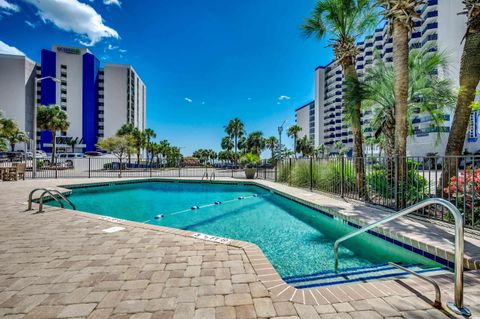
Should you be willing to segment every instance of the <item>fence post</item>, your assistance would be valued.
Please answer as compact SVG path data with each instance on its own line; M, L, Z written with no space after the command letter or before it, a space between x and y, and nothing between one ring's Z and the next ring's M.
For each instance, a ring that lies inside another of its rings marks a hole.
M178 169L178 177L181 177L181 166L179 162Z
M291 185L291 181L292 169L292 160L293 159L289 158L289 172L288 181L288 185Z
M274 181L277 182L277 171L278 161L275 162L274 171Z
M340 195L342 199L344 196L344 183L345 173L344 175L345 167L345 158L343 155L341 158L341 172L340 189Z
M151 179L152 177L152 166L153 162L150 162L149 167L149 173Z
M314 190L313 189L313 159L314 158L310 157L310 191Z
M88 161L88 178L91 178L91 159L89 156Z

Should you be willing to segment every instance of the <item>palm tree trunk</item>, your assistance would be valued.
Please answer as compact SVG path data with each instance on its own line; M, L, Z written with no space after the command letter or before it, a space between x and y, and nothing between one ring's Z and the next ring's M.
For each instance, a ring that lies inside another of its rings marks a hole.
M120 156L119 159L119 165L120 163L119 172L119 178L123 177L122 176L122 156Z
M54 160L55 160L56 154L56 131L52 131L52 154L51 161L52 165L56 164Z
M294 158L297 159L297 137L295 133L294 138L294 148L293 146L294 150L293 150L294 152Z
M460 86L454 115L445 153L445 163L443 166L442 180L440 181L440 185L447 185L450 180L451 174L455 174L456 166L459 161L456 157L462 155L467 129L470 120L470 116L472 109L472 103L475 98L475 92L480 80L480 34L476 33L471 33L466 35L464 48L461 61L459 78Z
M234 136L235 144L234 146L235 150L235 169L238 164L237 161L237 156L238 144L237 146L238 140L238 136L236 135Z
M363 139L361 121L361 102L359 102L354 104L354 115L351 120L352 124L353 146L353 154L354 162L356 173L356 181L358 194L360 198L367 199L367 194L365 186L365 179L366 181L365 172L364 162L363 145ZM344 70L345 78L349 78L354 80L357 79L357 76L354 64L347 60L344 64Z
M15 146L17 144L13 143L10 143L11 151L12 152L14 152Z
M395 76L394 88L395 96L395 152L398 157L398 164L397 173L399 185L403 188L406 170L406 155L407 133L408 92L409 74L408 66L409 48L409 32L405 25L397 19L393 23L393 60Z

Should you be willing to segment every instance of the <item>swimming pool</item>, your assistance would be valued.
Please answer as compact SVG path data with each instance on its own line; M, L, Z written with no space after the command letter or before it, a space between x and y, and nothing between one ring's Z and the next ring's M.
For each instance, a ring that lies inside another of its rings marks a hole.
M335 281L344 282L345 276L334 274L333 244L335 240L356 229L346 223L331 216L291 200L264 188L249 184L173 182L158 181L138 182L133 183L93 185L83 188L69 187L72 191L69 198L76 206L78 210L116 218L176 228L250 242L258 245L284 280L298 286ZM351 273L353 277L363 279L362 274L383 276L389 270L385 263L390 261L422 269L441 269L440 265L432 260L387 241L369 234L363 234L342 244L339 251L340 261L340 270ZM56 202L49 202L51 206Z

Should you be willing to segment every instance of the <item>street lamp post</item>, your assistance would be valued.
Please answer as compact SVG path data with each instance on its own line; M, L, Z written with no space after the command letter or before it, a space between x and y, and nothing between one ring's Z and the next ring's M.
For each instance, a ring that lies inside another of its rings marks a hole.
M37 141L37 87L39 82L44 80L49 79L57 83L61 83L62 82L58 79L52 76L47 76L41 78L35 79L34 84L34 95L33 118L33 131L32 135L33 139L32 156L32 178L36 178L37 161L36 163Z

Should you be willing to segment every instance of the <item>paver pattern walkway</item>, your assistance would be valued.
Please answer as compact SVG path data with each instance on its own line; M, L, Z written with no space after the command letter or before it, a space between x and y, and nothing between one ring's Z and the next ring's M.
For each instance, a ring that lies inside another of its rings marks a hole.
M329 318L448 318L447 314L430 306L433 289L413 278L397 282L385 281L375 287L383 292L383 298L370 293L369 283L365 285L364 291L356 291L345 286L331 287L333 298L327 302L315 306L287 300L270 291L260 282L250 260L243 249L161 231L103 220L94 215L82 214L58 208L48 208L44 214L25 213L27 193L35 187L90 182L95 180L33 180L11 183L0 183L0 318L7 318L173 318L178 319L241 318L299 318L306 319ZM465 302L476 317L480 316L480 277L478 272L468 272L466 276ZM439 278L446 301L451 299L451 275ZM108 234L102 230L119 225L126 229Z

